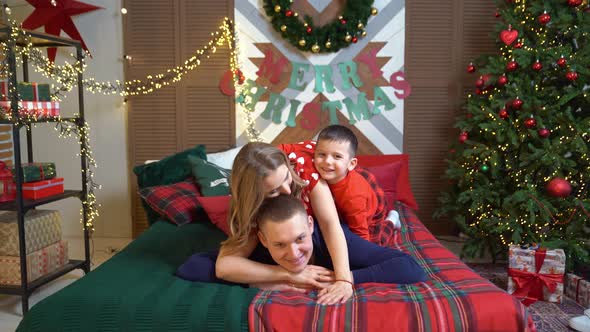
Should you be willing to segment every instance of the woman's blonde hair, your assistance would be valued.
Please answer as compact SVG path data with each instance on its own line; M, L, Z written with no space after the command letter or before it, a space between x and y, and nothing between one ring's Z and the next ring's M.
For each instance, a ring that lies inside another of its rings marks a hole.
M230 181L231 195L231 204L229 220L230 232L229 238L221 244L230 250L245 246L252 231L256 228L256 215L266 196L264 191L263 184L264 179L282 165L286 165L291 173L292 178L291 189L291 195L299 198L305 183L293 170L284 152L271 144L256 142L252 142L245 145L238 153L233 164Z

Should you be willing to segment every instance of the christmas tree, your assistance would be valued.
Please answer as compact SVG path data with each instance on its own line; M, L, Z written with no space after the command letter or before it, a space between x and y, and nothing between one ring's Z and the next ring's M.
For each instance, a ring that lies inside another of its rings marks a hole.
M474 91L468 94L463 113L454 125L461 133L449 152L447 175L450 189L441 195L442 208L437 211L437 215L451 215L469 239L464 246L463 255L471 257L489 250L494 258L507 253L507 247L511 244L537 243L551 248L558 247L566 250L568 269L575 263L587 263L590 233L590 100L589 96L590 64L590 8L587 0L553 0L537 1L515 0L496 0L498 22L493 33L499 48L498 54L481 57L467 66L467 71L474 74Z

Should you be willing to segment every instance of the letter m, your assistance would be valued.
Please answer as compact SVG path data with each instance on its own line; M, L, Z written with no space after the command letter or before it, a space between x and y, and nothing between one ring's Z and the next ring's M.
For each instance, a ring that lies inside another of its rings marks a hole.
M279 57L275 63L274 56L272 50L268 49L265 52L265 56L264 60L256 73L259 77L264 77L268 78L271 83L275 84L279 83L281 74L283 70L288 64L288 59L281 55L277 56Z

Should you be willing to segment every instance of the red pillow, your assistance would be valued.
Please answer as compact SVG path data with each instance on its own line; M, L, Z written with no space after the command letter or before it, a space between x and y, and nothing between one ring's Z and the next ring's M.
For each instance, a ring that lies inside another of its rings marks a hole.
M211 222L217 227L221 230L228 236L230 232L229 227L229 221L230 195L224 196L198 196L197 198L199 202L207 214Z
M144 188L139 191L140 195L149 206L156 212L167 219L180 226L189 223L195 219L198 211L199 205L197 198L200 194L199 190L195 184L194 180L190 179L185 181L167 185L156 186Z
M418 210L418 205L414 197L409 180L408 163L409 158L407 154L400 154L396 155L361 155L357 156L359 165L367 169L375 175L377 181L384 191L386 195L386 203L390 209L393 205L394 200L401 201L414 210Z

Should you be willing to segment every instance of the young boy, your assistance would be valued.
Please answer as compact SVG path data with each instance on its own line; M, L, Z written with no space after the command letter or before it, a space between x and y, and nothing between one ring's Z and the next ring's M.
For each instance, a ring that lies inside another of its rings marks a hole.
M331 259L325 242L318 227L307 213L300 199L287 195L280 195L273 198L266 199L260 208L256 218L258 229L257 235L262 245L257 248L249 258L267 264L278 264L277 268L281 269L283 277L279 280L256 280L251 286L269 290L303 290L313 288L323 288L336 281L333 276ZM354 284L372 282L405 284L426 281L426 276L423 270L412 257L398 250L380 246L363 240L343 225L344 232L348 246L349 258ZM192 281L228 283L215 277L215 260L218 255L214 253L199 253L192 256L177 270L176 275L184 279Z
M343 220L354 233L367 240L377 242L370 238L372 228L377 226L385 220L386 214L383 191L378 185L373 175L364 169L357 169L357 160L356 156L358 141L354 133L349 129L340 125L332 125L325 128L319 133L314 155L314 165L320 175L328 184L332 193L338 212L342 215Z

